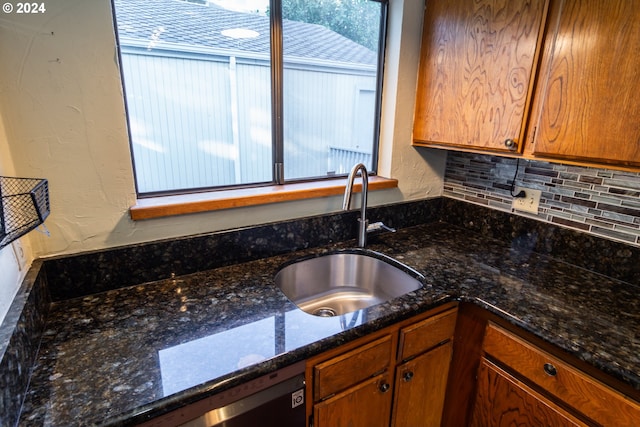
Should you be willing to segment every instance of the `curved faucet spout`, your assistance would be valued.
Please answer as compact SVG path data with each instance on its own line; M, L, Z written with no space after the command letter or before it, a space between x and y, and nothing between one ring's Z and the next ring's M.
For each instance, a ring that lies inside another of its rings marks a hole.
M348 211L350 207L351 196L353 192L354 181L357 173L360 172L362 179L361 215L359 221L358 244L359 246L364 248L366 245L366 238L368 222L366 218L366 214L368 191L368 175L367 170L364 164L358 162L352 169L349 175L344 195L343 204L343 210Z

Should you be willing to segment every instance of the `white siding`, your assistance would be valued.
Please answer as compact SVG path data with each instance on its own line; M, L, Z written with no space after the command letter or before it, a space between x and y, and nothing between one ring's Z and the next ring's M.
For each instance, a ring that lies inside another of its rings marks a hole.
M190 57L182 53L160 55L142 50L123 49L122 64L130 123L130 131L139 193L267 182L272 180L270 68L265 61L244 59L232 56ZM329 165L329 146L371 154L371 145L365 147L353 137L361 128L373 127L373 116L370 123L362 124L362 90L375 90L375 70L347 69L285 63L283 80L284 90L285 179L292 179L324 176L334 172ZM363 110L374 110L372 105Z

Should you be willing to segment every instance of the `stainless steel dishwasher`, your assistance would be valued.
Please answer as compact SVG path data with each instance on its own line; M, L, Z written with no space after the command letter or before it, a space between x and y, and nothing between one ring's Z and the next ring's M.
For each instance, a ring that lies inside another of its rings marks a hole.
M146 427L246 427L302 427L306 426L305 405L305 394L304 361L248 382L205 399L142 424Z

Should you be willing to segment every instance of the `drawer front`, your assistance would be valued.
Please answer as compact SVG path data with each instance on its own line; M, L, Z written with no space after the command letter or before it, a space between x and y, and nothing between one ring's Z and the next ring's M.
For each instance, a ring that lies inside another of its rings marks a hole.
M314 366L314 400L318 401L382 372L390 367L392 355L392 336L388 335L327 361Z
M614 390L568 364L543 351L522 339L499 327L490 324L487 329L483 346L486 353L490 355L567 404L596 422L600 424L620 427L627 426L631 427L640 425L640 404L627 398Z
M400 332L400 349L399 360L406 360L419 354L435 346L452 338L454 334L455 329L457 310L452 310L432 317L404 328Z

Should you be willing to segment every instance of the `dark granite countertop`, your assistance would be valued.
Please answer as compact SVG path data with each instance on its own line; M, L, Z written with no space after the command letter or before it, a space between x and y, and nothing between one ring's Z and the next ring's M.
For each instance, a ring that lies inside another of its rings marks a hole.
M20 420L22 426L113 425L125 425L157 415L293 363L451 300L474 302L603 371L640 391L640 286L607 277L533 252L524 240L507 244L441 222L407 228L371 239L369 248L393 257L424 274L424 288L380 305L347 316L349 322L340 323L340 318L319 318L300 311L274 286L273 277L280 265L296 257L348 246L349 242L296 252L54 303L49 318Z

